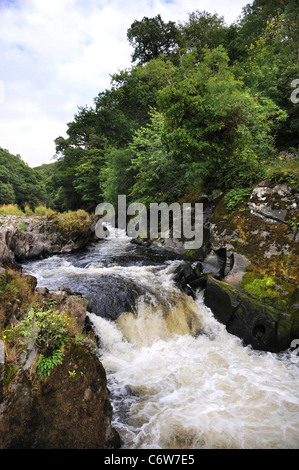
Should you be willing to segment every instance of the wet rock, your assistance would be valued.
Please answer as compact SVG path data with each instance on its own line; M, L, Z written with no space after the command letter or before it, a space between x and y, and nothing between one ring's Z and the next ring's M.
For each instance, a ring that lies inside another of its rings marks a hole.
M195 299L197 289L205 287L209 276L214 276L218 277L218 273L203 273L203 264L200 262L195 262L193 263L189 262L185 262L178 266L178 267L175 271L173 279L178 288Z
M68 343L64 351L63 364L55 367L48 378L37 379L36 374L31 375L29 371L21 369L15 378L7 385L0 418L0 449L99 449L116 448L120 446L120 440L118 435L111 425L112 412L104 369L97 357L74 341Z
M204 297L205 304L211 309L216 319L225 325L228 332L238 337L243 340L244 345L251 345L254 349L266 351L277 352L282 351L290 347L292 339L299 337L299 326L295 316L290 315L288 312L281 311L254 299L231 286L223 282L210 277L208 280Z
M145 294L145 290L131 281L115 276L101 276L99 280L94 280L84 286L86 290L85 296L89 299L88 307L88 311L92 312L101 317L115 321L124 312L136 313L136 303L139 296Z
M94 239L94 234L95 220L90 217L90 223L85 225L83 229L79 230L74 227L64 231L59 228L52 220L45 217L2 216L0 219L0 261L3 265L12 267L25 260L41 258L55 254L68 253L82 248L89 242ZM26 231L19 228L23 226L26 226Z
M228 284L238 289L239 288L246 271L246 268L252 263L243 255L241 255L236 253L232 253L231 258L232 267L224 278L224 281Z

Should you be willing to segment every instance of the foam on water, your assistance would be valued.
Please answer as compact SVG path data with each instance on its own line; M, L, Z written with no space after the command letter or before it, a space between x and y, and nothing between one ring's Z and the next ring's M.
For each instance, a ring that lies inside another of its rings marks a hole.
M78 258L56 256L26 264L24 271L36 275L39 285L54 289L63 284L78 288L88 286L88 280L109 276L120 277L142 287L143 293L137 301L137 313L124 312L115 323L90 313L90 318L100 339L99 358L106 369L114 410L113 424L120 434L126 448L162 448L166 449L225 448L299 448L299 366L291 361L288 353L276 354L253 351L250 347L244 347L238 338L227 333L225 327L216 321L210 310L206 308L201 294L196 301L182 293L174 285L172 275L179 261L166 262L160 266L146 266L132 263L127 266L118 266L118 255L134 256L134 249L125 234L114 232L108 241L101 242L88 252L89 260L84 266L84 253Z
M298 424L299 416L298 366L290 362L287 356L254 351L249 347L244 347L239 339L229 334L215 319L199 298L197 302L198 317L203 331L196 337L189 334L169 334L166 327L161 327L161 317L157 312L148 317L143 336L139 332L136 339L120 330L116 324L90 314L94 326L101 339L101 360L108 373L109 387L113 395L115 411L115 426L123 439L125 448L162 448L166 449L209 448L297 448L299 444ZM142 304L137 314L142 316ZM151 341L147 339L151 331Z

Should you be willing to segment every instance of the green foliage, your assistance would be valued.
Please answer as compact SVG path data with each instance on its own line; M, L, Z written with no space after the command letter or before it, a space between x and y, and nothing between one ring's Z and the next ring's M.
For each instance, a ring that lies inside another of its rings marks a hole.
M102 189L102 194L106 202L113 204L115 208L117 207L118 197L119 194L126 195L128 196L129 190L132 186L134 181L133 179L136 169L131 167L132 151L127 148L119 149L111 147L107 152L105 165L100 174L100 178Z
M156 111L151 111L151 123L144 128L140 128L133 137L130 147L133 156L132 161L132 167L136 172L134 185L131 189L130 195L132 199L147 204L154 202L170 202L177 199L181 196L180 192L183 188L182 176L184 177L181 166L173 158L171 153L167 152L162 140L164 121L162 114Z
M2 204L0 208L0 215L4 215L2 216L8 215L12 215L23 216L24 214L24 213L17 205L13 204Z
M18 227L19 230L22 231L26 231L27 229L27 224L23 223L21 223Z
M181 42L182 46L188 50L196 48L198 56L201 60L205 49L213 50L214 49L221 45L228 45L229 39L228 29L225 24L223 17L220 17L216 14L211 14L205 11L201 12L197 10L194 12L190 13L188 22L183 23L180 25L181 37L182 35Z
M163 140L168 149L172 152L177 161L189 163L190 175L202 176L213 187L230 187L235 180L225 177L227 173L235 169L239 162L245 168L242 162L250 160L252 155L259 161L267 160L273 146L273 140L270 133L273 122L285 118L285 114L270 100L256 97L243 87L242 82L235 79L229 66L228 56L221 46L211 52L206 51L203 61L198 64L196 54L192 53L183 55L179 66L169 76L169 84L160 91L158 102L165 117Z
M288 182L294 186L295 188L299 188L299 158L298 151L294 150L292 152L284 151L280 152L278 156L268 167L265 172L265 176L267 180L271 183L281 183Z
M233 211L240 205L245 203L249 198L252 192L252 188L237 188L229 191L225 196L225 200L227 207Z
M134 63L137 59L142 63L146 63L162 54L167 57L171 55L178 44L179 40L179 31L174 22L170 21L166 24L158 14L156 17L152 18L145 17L140 21L135 20L127 32L127 37L130 43L134 48L134 52L132 56L132 60Z
M53 213L53 210L45 206L46 205L39 204L38 206L34 208L34 213L33 211L32 215L41 216L48 216ZM28 215L30 215L29 213Z
M27 203L33 205L45 200L45 189L43 183L38 177L36 171L28 166L21 158L19 155L12 155L6 150L0 148L0 204L16 204L22 208Z
M44 311L36 311L32 307L23 323L24 328L23 333L30 341L33 341L41 353L46 356L51 356L54 350L58 349L63 345L67 333L66 320L61 314L60 312L55 310L52 307Z
M50 375L53 369L56 365L58 365L62 364L62 353L61 349L58 349L53 351L51 355L47 356L40 355L39 359L37 361L36 366L38 371L38 375L46 377Z
M99 175L101 170L103 166L103 152L98 149L90 149L85 156L81 159L80 163L76 168L74 183L74 187L77 192L81 194L82 201L84 201L84 205L87 209L94 210L99 201L100 196L101 192Z
M298 3L292 1L288 2L284 1L272 1L273 7L272 11L264 4L259 6L259 14L254 16L250 13L246 18L262 18L263 28L259 29L259 34L254 33L251 40L247 40L244 46L245 55L242 62L234 65L236 73L240 74L249 88L255 93L271 99L282 109L287 112L287 119L281 123L277 123L274 127L277 145L281 148L299 145L298 129L299 123L298 112L295 104L289 99L292 91L291 82L298 77L299 45L299 10ZM256 9L260 2L256 1L252 4Z
M57 310L53 309L53 305L44 310L31 307L26 318L19 322L16 326L7 328L3 331L3 338L6 343L7 352L12 351L20 351L27 347L31 341L39 351L39 356L36 365L39 375L48 376L51 372L54 366L62 363L63 347L67 337L68 327L68 321L67 317Z
M61 213L52 212L48 214L48 217L60 232L66 235L73 234L77 232L85 232L90 230L90 216L86 211L82 209L78 209L77 211L72 211Z
M297 0L255 0L243 8L242 14L238 21L229 26L225 24L223 17L203 11L191 12L186 23L164 22L160 15L133 21L126 35L134 50L132 60L136 65L111 75L111 87L101 92L94 99L94 107L80 107L67 128L67 138L58 137L56 141L57 163L39 169L45 189L47 206L61 212L83 208L91 213L99 202L108 201L116 206L118 194L126 194L131 202L175 201L197 191L199 180L204 191L223 190L228 193L228 201L233 209L253 185L268 175L272 180L286 177L288 181L294 181L294 166L282 174L275 167L277 150L287 149L291 146L298 148L298 106L291 101L291 81L298 78L299 40L299 13ZM10 173L3 169L0 190L9 203L17 203L15 187L8 177Z

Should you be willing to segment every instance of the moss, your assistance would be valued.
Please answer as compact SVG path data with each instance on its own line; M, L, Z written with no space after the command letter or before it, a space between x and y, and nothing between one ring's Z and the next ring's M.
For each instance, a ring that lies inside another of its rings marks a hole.
M50 213L47 217L52 223L54 229L64 237L69 238L76 239L83 236L90 233L92 224L92 217L88 213L83 210L79 210L75 212L63 213Z
M299 261L298 242L291 238L291 231L288 224L266 224L263 219L252 214L249 209L236 211L234 214L231 214L225 203L223 198L216 207L211 221L214 225L211 237L212 246L225 246L230 245L232 250L237 253L241 254L251 261L253 271L266 275L278 277L282 281L290 282L297 286L299 282L299 274L298 267Z
M240 285L249 295L263 303L267 303L277 309L292 313L296 313L296 309L292 305L299 303L299 289L294 285L287 282L281 282L280 278L260 273L248 272L244 275Z
M225 202L225 197L222 197L221 199L215 208L212 219L211 220L212 223L219 222L217 221L227 219L231 217L231 212L227 205L226 200Z

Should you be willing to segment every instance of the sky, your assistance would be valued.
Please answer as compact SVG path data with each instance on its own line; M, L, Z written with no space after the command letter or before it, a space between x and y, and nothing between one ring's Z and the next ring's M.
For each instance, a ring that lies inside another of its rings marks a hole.
M248 0L122 0L0 0L0 146L13 154L19 154L30 167L34 167L55 161L55 139L60 136L66 137L67 123L72 121L80 106L93 106L93 99L101 92L110 87L110 75L131 67L131 57L133 50L127 39L127 30L135 20L142 20L143 16L152 17L160 14L163 21L187 22L190 13L199 10L223 16L227 24L234 22L242 12L242 8L252 1Z

